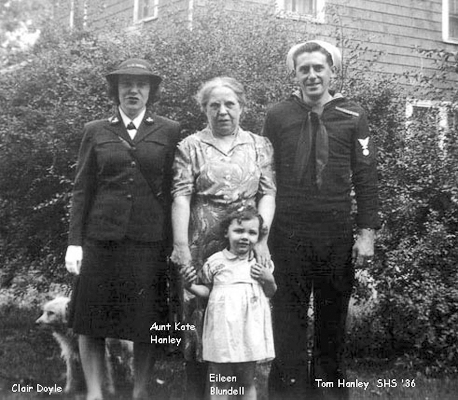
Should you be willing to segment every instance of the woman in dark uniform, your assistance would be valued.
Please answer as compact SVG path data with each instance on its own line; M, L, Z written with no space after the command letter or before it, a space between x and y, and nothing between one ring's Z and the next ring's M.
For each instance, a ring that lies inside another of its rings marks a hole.
M157 100L161 78L155 74L147 61L140 59L130 59L120 64L117 69L106 76L110 94L117 105L115 114L110 118L91 122L85 125L83 138L79 154L74 187L69 232L69 244L66 255L66 268L78 276L74 290L70 315L70 324L79 337L79 346L88 391L87 400L103 399L102 386L104 371L105 338L119 338L134 341L134 378L133 399L147 397L147 385L154 363L154 346L150 344L149 327L155 322L160 323L165 321L165 245L170 202L168 198L173 151L179 138L179 123L151 113L147 108Z

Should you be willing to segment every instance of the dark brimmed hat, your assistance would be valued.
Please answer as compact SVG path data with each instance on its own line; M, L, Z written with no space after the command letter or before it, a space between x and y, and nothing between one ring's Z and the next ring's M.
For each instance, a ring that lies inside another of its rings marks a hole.
M121 75L129 75L146 76L150 78L151 84L159 85L163 79L154 72L150 64L144 59L133 58L124 61L117 66L117 69L107 74L106 77L107 81L111 84L115 83L118 76Z

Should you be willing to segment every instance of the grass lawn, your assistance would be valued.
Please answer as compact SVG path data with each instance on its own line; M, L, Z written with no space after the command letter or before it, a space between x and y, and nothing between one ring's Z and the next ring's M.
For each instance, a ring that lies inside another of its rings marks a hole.
M50 398L47 392L36 393L37 384L44 387L57 385L64 388L64 377L65 365L60 356L60 350L49 332L36 327L34 323L40 313L38 308L22 308L9 304L0 307L0 400L8 400ZM349 372L349 381L368 382L367 388L350 388L351 400L377 399L382 400L402 399L423 400L458 400L458 378L431 379L411 371L399 371L384 365L378 365L368 362L354 362ZM155 375L152 382L154 391L157 395L156 399L173 400L186 399L183 384L184 378L183 363L178 354L164 356L157 365ZM115 399L129 399L130 383L118 380L119 394ZM29 384L34 391L13 394L12 389L14 384L19 384L26 389ZM83 400L85 396L81 393L73 396L57 395L50 397L54 399L68 399Z

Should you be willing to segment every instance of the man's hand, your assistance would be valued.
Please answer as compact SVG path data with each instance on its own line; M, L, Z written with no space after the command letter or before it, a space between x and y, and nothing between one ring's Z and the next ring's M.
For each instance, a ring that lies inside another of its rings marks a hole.
M67 247L65 259L66 268L70 273L74 274L79 275L80 272L83 255L82 247L80 246L71 245Z
M374 255L374 240L375 234L373 229L366 229L362 228L360 232L354 245L352 251L352 260L355 266L355 267L359 268L370 265L372 263Z

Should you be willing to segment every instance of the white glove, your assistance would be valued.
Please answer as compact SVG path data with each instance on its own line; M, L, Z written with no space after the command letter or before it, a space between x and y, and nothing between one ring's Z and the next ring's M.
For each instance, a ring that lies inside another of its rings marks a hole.
M65 258L66 268L69 272L77 275L81 272L80 271L83 255L82 247L80 246L70 245L67 249Z

